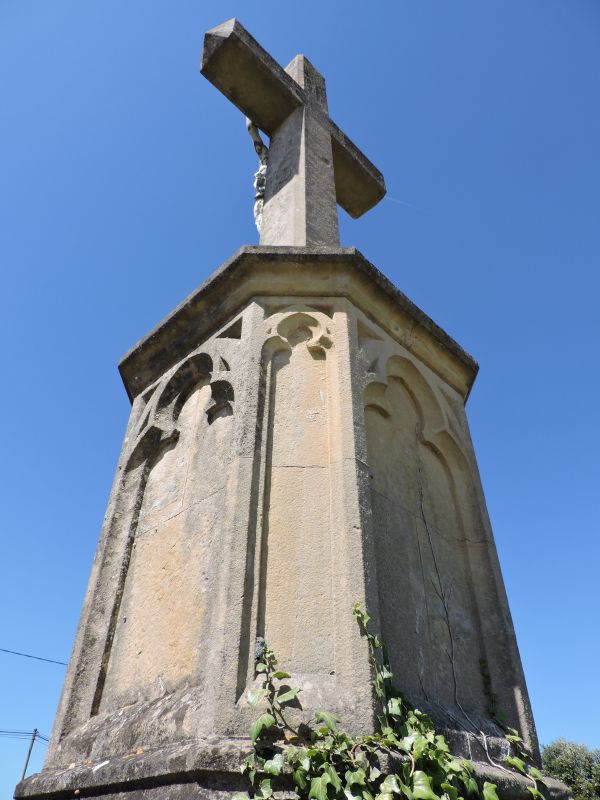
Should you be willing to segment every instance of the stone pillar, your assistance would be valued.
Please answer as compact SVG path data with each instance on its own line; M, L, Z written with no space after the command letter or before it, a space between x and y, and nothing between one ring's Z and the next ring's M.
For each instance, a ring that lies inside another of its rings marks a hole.
M506 742L491 716L480 664L486 664L499 709L535 752L538 743L464 409L478 365L353 248L245 247L126 355L120 366L132 411L44 769L18 786L17 798L44 798L91 794L113 800L224 798L243 788L238 767L250 744L246 733L256 713L243 700L254 679L255 637L264 636L303 691L295 722L310 718L315 708L333 711L351 733L371 732L377 710L371 691L367 649L350 611L360 601L384 636L399 688L446 732L456 753L473 758L481 775L503 782L486 764L481 731L494 760L506 755Z

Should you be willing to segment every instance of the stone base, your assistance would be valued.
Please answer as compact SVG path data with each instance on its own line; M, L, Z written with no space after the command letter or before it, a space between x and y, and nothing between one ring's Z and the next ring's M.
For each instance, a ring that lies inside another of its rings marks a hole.
M147 752L139 751L95 763L73 764L65 768L49 769L28 778L16 787L15 800L22 798L53 800L72 798L98 797L104 800L213 800L230 800L236 792L246 791L247 785L239 770L242 759L253 750L249 739L213 740L186 742ZM531 797L527 789L529 782L518 773L473 761L477 781L482 787L484 780L497 784L500 800L524 800ZM571 796L566 786L549 778L544 794L550 800L566 800ZM291 786L284 776L276 793L278 798L294 797Z
M46 798L101 797L107 799L148 800L156 798L163 800L195 800L199 798L230 798L233 793L246 790L246 784L240 770L241 761L252 749L249 739L215 740L185 742L146 752L141 750L95 763L72 764L65 768L47 769L24 780L16 787L15 798Z

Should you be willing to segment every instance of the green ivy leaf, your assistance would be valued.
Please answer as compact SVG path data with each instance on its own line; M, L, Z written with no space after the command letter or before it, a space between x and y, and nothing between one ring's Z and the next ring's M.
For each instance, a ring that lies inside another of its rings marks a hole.
M518 757L512 756L506 757L506 763L518 770L521 774L526 774L526 764L524 760Z
M529 776L535 780L545 785L545 779L544 775L540 771L540 770L534 767L529 767Z
M448 783L445 782L440 784L441 787L450 800L458 800L458 792L457 788Z
M301 768L299 768L293 772L293 780L296 785L300 790L304 790L308 784L307 779L307 775L306 771Z
M365 786L365 781L366 775L364 769L359 769L354 771L348 770L345 774L346 786L349 788L354 785L358 785Z
M253 785L256 777L256 760L254 754L249 754L244 760L240 768L241 773L243 774L247 773L250 783Z
M383 782L380 787L380 792L385 793L390 793L401 794L402 792L396 775L392 774L388 774L385 778Z
M415 740L412 749L412 754L416 761L421 758L425 752L429 744L425 736L419 734Z
M311 767L311 758L305 748L301 748L298 752L296 761L305 772L309 772Z
M471 777L462 779L465 786L466 794L468 795L479 796L479 788L477 782Z
M250 730L250 738L254 744L262 732L274 726L276 722L275 718L269 713L264 713L255 721Z
M339 721L334 715L328 712L322 711L315 711L315 720L318 722L322 722L326 727L326 728L335 733L337 730L337 724Z
M393 697L388 700L387 706L387 713L394 716L402 716L402 701L398 697Z
M327 787L330 782L330 777L326 772L321 775L311 779L311 785L309 793L309 800L313 798L316 800L327 800Z
M360 603L356 602L353 607L353 613L357 620L358 620L363 624L366 629L370 620L369 615L365 612L363 612L361 608Z
M347 800L357 800L361 797L361 793L359 791L356 795L351 788L346 787L344 790L344 794Z
M294 745L290 745L286 752L286 757L287 761L291 764L295 761L300 751Z
M271 760L265 761L263 768L264 772L274 775L278 775L281 773L283 766L283 754L276 754Z
M542 793L538 790L537 786L527 786L527 789L534 798L542 798L544 797Z
M483 800L499 800L496 790L497 786L495 784L485 781L483 788Z
M403 793L408 800L413 800L413 795L412 791L405 783L401 782L400 781L400 786L402 790Z
M495 784L486 783L481 795L470 763L452 756L444 737L436 734L432 721L426 714L409 706L391 685L392 673L381 638L366 629L370 618L356 603L353 612L367 640L374 669L373 692L381 701L378 732L368 736L354 737L338 732L338 719L330 712L316 711L311 743L299 748L291 746L284 754L278 753L268 760L255 754L245 760L242 771L249 777L255 800L274 800L271 779L262 780L257 789L257 773L277 777L283 773L284 763L290 764L296 796L309 800L333 800L345 796L344 800L473 800L498 800ZM245 696L252 707L266 699L277 709L295 701L300 691L283 684L274 690L272 680L289 680L290 674L278 668L274 652L267 647L255 671L263 674L263 685L249 690ZM508 764L531 778L534 787L528 787L532 800L544 800L535 783L542 774L531 765L532 758L525 752L519 732L511 728L506 739L513 744L517 755L509 757ZM411 759L402 759L395 774L386 775L375 765L383 750L398 757L402 752L410 754ZM254 745L264 733L278 724L273 712L262 714L252 726L250 733ZM239 793L231 800L250 800L248 793ZM288 727L281 722L281 731L288 734ZM415 763L424 768L415 771Z
M398 745L400 749L406 752L411 752L414 743L418 735L417 733L412 733L409 735L404 737L398 741Z
M265 779L261 781L260 786L258 792L254 795L262 800L266 800L271 797L273 793L272 788L272 784L270 779Z
M302 689L296 688L287 691L281 692L277 695L277 701L282 705L294 701L301 690Z
M326 772L329 776L331 785L332 785L336 793L339 792L342 786L342 782L336 770L331 764L326 767Z
M412 779L412 788L414 800L439 800L439 798L433 791L431 787L431 778L422 771L418 770L414 772Z
M268 690L263 688L252 688L247 691L246 698L247 702L251 707L255 707L258 703L268 695Z

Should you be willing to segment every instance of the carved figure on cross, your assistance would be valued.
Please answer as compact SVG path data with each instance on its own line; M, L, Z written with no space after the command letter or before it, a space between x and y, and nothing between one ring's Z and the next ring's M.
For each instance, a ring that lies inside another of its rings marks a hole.
M235 104L255 126L270 137L260 232L260 245L315 246L339 246L338 203L354 218L361 216L383 198L386 190L382 174L335 124L329 116L324 78L303 55L297 55L284 70L256 41L237 20L232 19L210 30L205 36L201 67L201 73Z

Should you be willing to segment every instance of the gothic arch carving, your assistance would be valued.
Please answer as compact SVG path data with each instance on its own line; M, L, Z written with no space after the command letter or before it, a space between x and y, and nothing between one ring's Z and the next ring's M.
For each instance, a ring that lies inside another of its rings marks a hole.
M273 314L265 320L267 337L264 347L264 353L267 360L277 351L283 349L292 349L303 341L310 353L315 357L323 357L332 344L330 325L331 321L325 313L303 305L299 305Z
M331 581L324 580L320 592L315 592L310 577L318 569L326 573L331 567L330 508L330 400L331 388L329 354L333 348L332 319L323 312L298 303L271 314L264 322L265 338L262 350L261 419L261 473L262 477L256 571L257 581L253 599L254 608L250 643L257 635L265 637L293 672L306 676L319 673L329 675L333 669L330 643L324 634L311 632L302 621L314 614L325 618L332 617ZM283 622L290 618L296 621L291 627ZM244 675L239 687L243 689Z
M175 366L157 385L149 395L125 462L116 519L127 531L118 588L91 711L92 715L116 708L122 703L137 702L134 689L138 682L144 686L142 699L153 698L158 688L151 678L152 670L157 669L167 688L177 688L190 679L192 656L199 648L191 642L200 634L195 629L189 641L177 640L148 654L155 624L164 628L164 638L169 636L180 605L188 615L195 609L194 625L200 626L204 571L204 543L218 528L218 511L226 490L232 438L228 429L214 425L217 419L233 415L234 389L221 370L215 370L215 361L207 352L195 352ZM174 583L182 587L180 596L164 589ZM170 599L170 607L161 600L163 588ZM142 603L137 593L146 591ZM199 411L204 417L204 424L198 417ZM152 585L152 591L139 588ZM140 674L146 672L145 684ZM192 527L186 520L194 518Z
M212 358L204 351L190 356L182 362L156 387L149 400L142 416L142 421L136 432L134 443L126 465L126 471L137 466L146 459L150 458L153 452L158 453L176 444L179 437L178 421L182 409L193 392L205 385L211 385L211 402L206 411L207 420L210 425L218 416L230 416L233 412L234 390L230 382L222 379L212 381L214 367Z
M485 717L485 698L470 690L465 692L466 684L452 686L455 674L461 674L476 687L478 679L476 665L481 655L481 633L476 600L472 590L471 556L466 547L483 543L476 514L468 460L460 441L455 438L445 411L445 405L418 365L405 356L391 355L375 380L367 380L363 397L366 419L368 459L370 476L374 531L380 587L380 597L383 631L393 644L392 651L403 652L407 647L414 650L421 664L418 676L402 675L402 663L395 666L409 696L426 706L428 694L444 698L444 709L428 709L440 719L446 712L461 715L462 704L470 705L468 711ZM438 685L426 687L432 673L425 665L432 659L440 662ZM393 580L406 582L402 596Z

